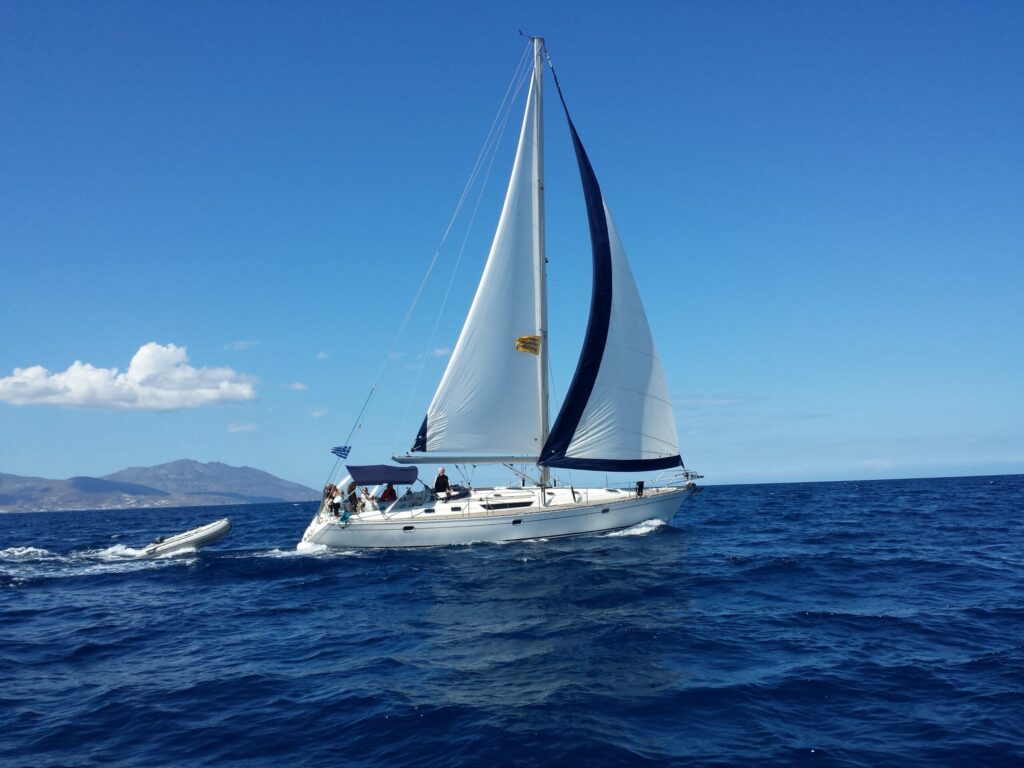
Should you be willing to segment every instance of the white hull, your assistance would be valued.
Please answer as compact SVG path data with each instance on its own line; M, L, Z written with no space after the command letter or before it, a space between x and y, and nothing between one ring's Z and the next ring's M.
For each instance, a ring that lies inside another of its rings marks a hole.
M417 506L397 504L386 510L367 509L344 522L323 509L313 518L301 541L336 548L382 548L460 545L481 542L494 543L567 536L623 529L648 520L670 521L684 500L694 493L695 487L690 484L683 487L649 489L641 498L632 492L606 489L573 491L568 488L548 489L548 506L539 507L539 489L491 489L474 493L469 499L446 501L442 499ZM532 507L495 511L486 507L502 504L524 504L532 498Z
M144 548L142 557L157 557L188 548L196 549L214 543L228 534L232 528L228 517L165 539L160 539Z

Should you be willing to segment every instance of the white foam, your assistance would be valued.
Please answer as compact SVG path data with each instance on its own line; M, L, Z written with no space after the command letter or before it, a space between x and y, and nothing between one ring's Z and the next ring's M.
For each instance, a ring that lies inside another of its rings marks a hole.
M33 560L54 558L58 558L59 556L44 549L32 547L12 547L0 551L0 559L15 560Z
M155 559L161 560L172 559L182 557L190 557L198 554L198 549L195 547L182 547L182 548L158 555Z
M611 537L628 536L637 536L646 535L666 524L665 521L655 519L644 521L625 529L608 533L607 536Z
M282 558L316 556L324 554L340 554L345 553L339 550L333 550L325 545L308 542L304 541L300 541L293 549L286 549L276 548L260 553L256 553L255 556L259 556L277 558Z
M322 544L300 541L294 549L282 549L276 548L267 552L263 556L284 558L285 557L299 557L328 555L333 556L365 556L367 551L356 549L346 549L332 548Z
M88 550L81 554L87 557L93 557L108 561L115 561L136 558L143 554L144 550L132 548L121 544L117 544L102 550Z

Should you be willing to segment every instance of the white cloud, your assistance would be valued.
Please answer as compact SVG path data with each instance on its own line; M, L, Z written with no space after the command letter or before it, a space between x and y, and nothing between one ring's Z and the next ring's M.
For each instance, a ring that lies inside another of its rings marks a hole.
M230 434L239 433L252 432L257 430L257 425L252 423L236 424L233 423L228 425L227 430Z
M224 348L237 351L247 350L256 346L259 342L255 340L238 340L227 343Z
M328 413L328 409L320 408L318 409L310 409L309 413L312 418L320 418Z
M319 360L325 360L329 358L330 357L329 353L322 351L321 351L316 354L316 359Z
M17 405L40 404L108 410L134 410L167 411L199 407L210 404L251 400L256 398L255 385L256 379L228 368L196 368L188 364L187 349L172 343L165 346L151 342L140 347L123 373L114 368L99 368L76 360L66 371L53 373L41 366L14 369L12 376L0 378L0 400Z
M432 355L438 357L445 357L450 355L452 350L448 347L439 347L432 350Z
M299 382L294 382L288 384L282 385L287 389L295 391L303 391L308 389L307 385L303 383Z

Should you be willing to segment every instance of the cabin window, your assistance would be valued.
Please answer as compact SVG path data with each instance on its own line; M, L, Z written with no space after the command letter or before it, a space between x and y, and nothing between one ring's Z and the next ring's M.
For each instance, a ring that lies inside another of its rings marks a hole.
M485 503L484 505L486 509L491 511L509 509L520 508L532 506L533 502L534 501L515 502Z
M415 526L411 525L408 525L403 527L403 531L410 532L415 530Z
M601 510L601 514L604 514L609 512L611 510L608 508L604 508Z
M523 521L521 520L523 519L514 519L512 522L513 525L521 525Z
M453 506L449 509L453 512L458 512L462 510L462 506Z

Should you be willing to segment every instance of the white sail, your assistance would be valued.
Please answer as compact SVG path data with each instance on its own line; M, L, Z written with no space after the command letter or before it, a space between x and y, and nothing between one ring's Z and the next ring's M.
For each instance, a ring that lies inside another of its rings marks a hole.
M430 405L413 451L492 455L502 454L537 457L543 444L542 394L538 386L544 375L539 346L542 340L543 262L541 238L537 237L537 222L540 217L539 170L539 78L535 75L530 88L517 152L501 216L479 286L447 368Z

